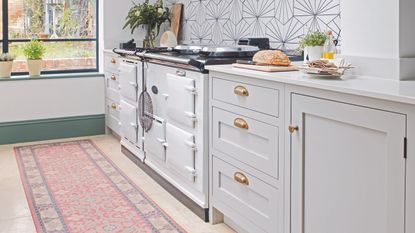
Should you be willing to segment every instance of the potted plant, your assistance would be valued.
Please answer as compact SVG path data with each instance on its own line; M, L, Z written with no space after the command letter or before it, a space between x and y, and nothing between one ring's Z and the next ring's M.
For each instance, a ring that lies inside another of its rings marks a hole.
M9 53L5 53L0 55L0 78L10 78L12 70L13 62L16 57L15 55L7 54Z
M311 61L321 59L323 55L323 46L327 38L326 34L321 32L316 31L318 32L312 32L303 37L300 41L300 49L304 49L304 57L305 61Z
M165 22L170 20L170 12L168 8L163 6L163 0L157 0L155 4L150 4L148 0L146 0L142 3L134 3L133 7L130 9L126 18L126 22L123 28L124 29L128 27L131 29L131 34L133 34L134 30L140 26L144 29L146 33L145 38L143 42L143 47L155 47L155 39L159 34L160 30L160 26Z
M32 40L26 44L23 48L23 52L24 54L27 58L27 62L29 71L29 75L32 77L40 76L41 71L42 67L42 59L46 49L41 41L37 40Z

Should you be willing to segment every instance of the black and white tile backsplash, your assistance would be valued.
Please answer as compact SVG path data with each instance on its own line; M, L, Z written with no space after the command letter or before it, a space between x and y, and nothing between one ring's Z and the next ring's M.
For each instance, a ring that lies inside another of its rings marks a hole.
M167 0L168 5L179 1L184 4L184 16L182 28L182 41L189 42L207 44L236 44L240 38L255 37L269 37L273 47L280 48L294 49L298 47L299 36L300 37L309 30L332 30L336 38L340 38L340 0Z

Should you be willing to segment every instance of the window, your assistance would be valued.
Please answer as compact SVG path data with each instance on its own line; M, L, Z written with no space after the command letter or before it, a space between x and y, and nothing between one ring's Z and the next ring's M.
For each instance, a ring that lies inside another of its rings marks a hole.
M3 21L1 29L2 31L0 39L3 52L8 52L17 56L13 66L13 73L27 73L26 59L23 54L22 48L30 39L35 38L43 41L46 48L46 52L44 57L42 66L45 73L69 72L98 71L98 59L97 55L98 45L98 35L97 31L98 25L98 0L0 0L2 3L1 17Z

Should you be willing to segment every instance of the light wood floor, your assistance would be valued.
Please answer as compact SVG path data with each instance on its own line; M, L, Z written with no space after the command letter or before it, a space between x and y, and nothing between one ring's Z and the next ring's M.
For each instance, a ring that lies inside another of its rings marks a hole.
M183 227L190 233L233 233L234 231L224 224L210 225L209 223L205 223L179 202L123 155L120 150L120 145L117 139L110 135L101 135L103 136L85 137L93 140L127 176L140 187L164 210L179 224ZM16 161L14 156L13 147L17 145L36 144L32 142L23 144L9 145L0 146L0 233L30 233L35 232L34 226L19 175ZM75 139L64 139L48 141L47 142L76 140ZM84 138L75 138L78 139L86 139Z

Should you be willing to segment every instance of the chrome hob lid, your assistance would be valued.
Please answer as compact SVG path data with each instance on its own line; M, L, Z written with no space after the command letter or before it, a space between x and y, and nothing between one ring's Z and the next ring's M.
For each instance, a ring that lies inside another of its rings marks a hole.
M253 54L260 50L259 48L254 46L226 46L204 45L177 45L173 50L180 53L185 54L198 54L205 57L237 57L241 56L244 57L250 54Z
M201 51L204 52L214 53L218 52L222 53L229 52L255 52L259 51L259 48L254 46L204 46Z

